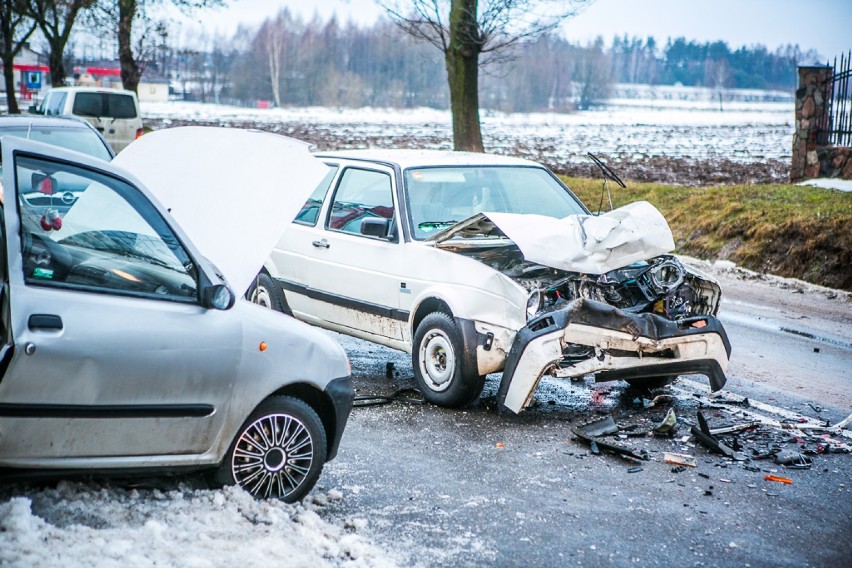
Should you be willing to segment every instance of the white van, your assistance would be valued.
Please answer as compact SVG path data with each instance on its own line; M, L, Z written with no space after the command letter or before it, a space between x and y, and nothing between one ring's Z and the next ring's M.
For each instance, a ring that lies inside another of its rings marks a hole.
M41 105L29 107L30 112L47 115L72 115L84 119L100 132L116 152L119 152L134 140L142 135L143 131L137 96L133 91L92 87L61 87L47 91Z

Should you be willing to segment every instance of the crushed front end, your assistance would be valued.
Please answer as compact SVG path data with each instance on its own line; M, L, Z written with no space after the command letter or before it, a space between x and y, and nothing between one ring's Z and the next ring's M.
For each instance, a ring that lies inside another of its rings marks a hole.
M715 316L719 306L720 291L715 281L687 267L672 255L664 255L599 275L563 273L559 276L528 273L517 281L530 290L530 321L516 334L504 371L497 402L516 413L528 405L541 378L545 373L557 377L578 377L594 372L597 381L647 379L682 374L702 374L708 376L712 390L719 390L726 383L725 372L732 350L723 326Z

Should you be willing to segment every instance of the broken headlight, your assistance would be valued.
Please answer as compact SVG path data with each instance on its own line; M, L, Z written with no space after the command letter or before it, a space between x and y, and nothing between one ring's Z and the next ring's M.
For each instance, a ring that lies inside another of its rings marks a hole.
M539 290L535 290L531 292L528 298L526 309L527 316L527 320L528 320L535 316L538 312L541 307L542 301L542 295Z
M646 273L651 287L659 294L665 294L678 287L683 283L685 271L680 263L673 259L668 259L655 265Z

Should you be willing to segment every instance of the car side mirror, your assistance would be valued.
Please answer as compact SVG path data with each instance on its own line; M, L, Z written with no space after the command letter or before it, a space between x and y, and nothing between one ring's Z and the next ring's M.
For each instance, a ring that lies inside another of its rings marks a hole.
M361 220L360 231L362 235L381 238L387 238L391 220L378 217L370 217Z
M210 309L223 310L228 310L234 305L235 297L232 291L225 284L214 284L203 289L202 298L202 302L203 306Z
M41 114L41 112L39 112L38 107L35 105L30 105L28 108L28 112L31 114Z

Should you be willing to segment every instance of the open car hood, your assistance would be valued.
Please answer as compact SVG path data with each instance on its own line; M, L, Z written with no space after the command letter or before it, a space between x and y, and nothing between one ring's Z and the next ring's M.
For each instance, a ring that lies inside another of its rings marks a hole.
M430 237L439 248L451 248L455 245L447 242L455 237L467 238L505 236L516 244L527 261L566 271L590 274L601 274L673 251L675 247L671 231L662 214L649 202L639 201L598 216L581 214L571 215L561 219L541 215L488 212L479 213Z
M201 253L214 263L238 297L246 290L281 236L327 171L327 167L308 152L309 145L301 141L265 132L213 127L183 127L152 132L133 142L112 161L136 176L170 212Z

